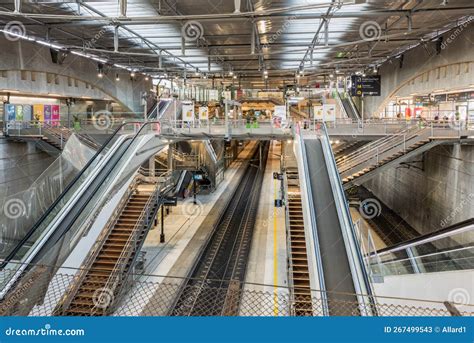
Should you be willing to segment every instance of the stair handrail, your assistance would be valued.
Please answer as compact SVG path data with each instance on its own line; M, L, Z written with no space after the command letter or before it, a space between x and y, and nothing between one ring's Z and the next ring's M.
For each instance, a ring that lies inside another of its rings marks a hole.
M81 265L78 272L74 277L68 290L66 291L53 312L54 313L58 311L62 312L63 311L70 306L70 304L76 295L90 268L96 259L101 249L105 243L113 228L119 219L122 212L128 202L135 191L138 185L143 180L138 176L134 177L134 178L112 213L88 254Z
M346 171L375 157L377 157L377 165L379 162L378 157L382 154L398 147L403 148L405 151L407 147L407 142L411 141L416 138L424 137L423 133L427 133L424 128L415 132L408 133L410 134L397 135L389 139L378 141L378 144L374 145L369 149L365 148L364 151L360 151L356 154L349 157L343 157L337 160L337 164L339 169L341 173Z
M397 139L385 142L362 154L358 156L347 159L343 159L338 161L338 165L340 169L341 173L345 172L359 165L369 161L374 158L376 158L376 162L372 164L378 165L380 163L380 159L383 154L387 153L392 150L396 149L406 151L409 146L416 141L424 137L422 132L419 134L415 134L407 136L405 135L401 136Z
M394 134L388 135L366 144L355 151L345 156L347 160L348 159L355 156L359 155L369 150L372 150L372 148L380 145L400 138L401 137L411 135L417 131L419 131L419 128L416 128L412 127L410 128L404 129Z
M126 261L129 261L132 254L136 249L138 241L138 236L142 233L143 229L149 225L149 217L151 209L151 205L158 202L161 189L160 184L156 184L142 211L136 222L131 234L124 246L110 275L103 288L104 291L109 291L113 294L115 294L119 283L127 265ZM104 312L113 306L111 302L106 308L102 308ZM113 300L117 302L117 299Z

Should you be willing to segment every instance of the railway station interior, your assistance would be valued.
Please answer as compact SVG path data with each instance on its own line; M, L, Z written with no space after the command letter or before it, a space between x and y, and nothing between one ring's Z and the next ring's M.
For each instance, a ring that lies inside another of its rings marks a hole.
M100 1L76 0L0 0L0 195L0 316L265 316L272 317L383 316L473 316L474 307L474 3L470 0L126 0Z

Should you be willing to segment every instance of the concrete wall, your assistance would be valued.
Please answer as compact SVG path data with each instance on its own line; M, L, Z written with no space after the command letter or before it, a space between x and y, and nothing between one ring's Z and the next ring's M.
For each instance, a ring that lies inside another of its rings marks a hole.
M382 78L381 97L365 97L364 102L364 112L367 117L379 114L389 102L396 96L408 96L413 93L428 94L436 90L445 89L443 90L468 88L474 84L474 39L474 22L468 25L460 27L444 35L441 53L436 55L436 45L433 41L404 53L403 65L400 69L400 59L393 59L389 62L384 63L378 70Z
M364 185L386 204L390 207L418 231L422 234L428 233L474 217L474 145L439 145L421 156L414 157L410 161L423 161L412 165L422 168L421 170L414 167L408 168L401 166L397 168L392 168L379 174Z
M73 54L69 54L62 65L52 63L49 48L38 44L22 40L12 42L1 36L0 41L0 89L11 89L18 90L22 93L28 93L45 96L54 96L55 94L75 98L109 99L117 102L130 111L143 112L143 107L141 103L141 92L148 91L152 88L152 81L145 81L144 77L137 74L134 80L130 78L129 73L123 70L109 70L103 78L98 77L97 62ZM115 81L116 73L119 73L120 81Z
M402 305L418 307L437 308L442 310L446 310L442 303L431 303L434 302L440 302L449 301L458 303L456 306L459 311L473 311L472 306L474 298L473 275L472 270L462 270L460 271L455 271L432 273L400 275L385 277L383 283L374 284L374 290L377 297L379 297L378 302L382 304L387 304ZM421 301L415 301L409 299L420 299ZM382 297L397 297L391 299ZM397 315L396 312L391 315ZM404 315L400 312L399 315ZM427 302L422 301L427 300Z

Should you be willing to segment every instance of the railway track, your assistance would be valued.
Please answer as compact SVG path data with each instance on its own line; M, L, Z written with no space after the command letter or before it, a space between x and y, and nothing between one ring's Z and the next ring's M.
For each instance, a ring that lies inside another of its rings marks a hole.
M202 253L193 268L189 279L183 286L169 314L175 316L199 316L238 315L239 298L241 284L244 280L253 231L258 209L258 202L268 153L269 143L265 142L262 147L262 161L258 161L259 157L259 149L253 154L252 159L255 163L249 163L245 171L241 181ZM260 163L264 169L257 168Z

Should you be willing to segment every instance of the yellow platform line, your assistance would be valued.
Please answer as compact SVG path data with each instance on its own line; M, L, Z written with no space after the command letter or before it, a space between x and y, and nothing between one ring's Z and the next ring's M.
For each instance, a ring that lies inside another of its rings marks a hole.
M274 316L278 316L279 312L278 303L278 294L277 290L278 280L278 253L277 246L278 242L277 231L277 209L273 204L273 254L274 268L273 272L274 294L273 299L274 297ZM278 194L277 193L277 180L274 180L274 199L277 199Z

